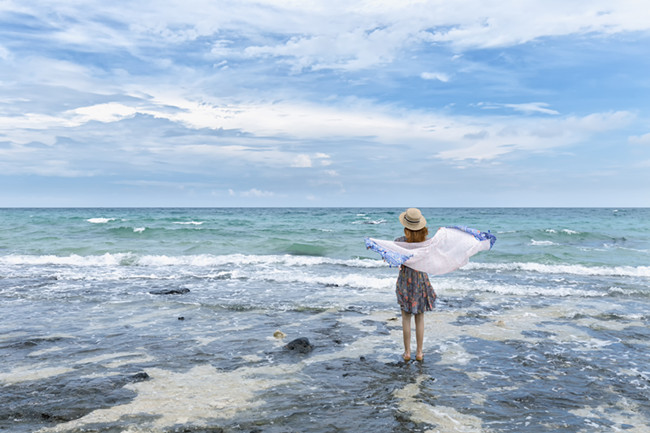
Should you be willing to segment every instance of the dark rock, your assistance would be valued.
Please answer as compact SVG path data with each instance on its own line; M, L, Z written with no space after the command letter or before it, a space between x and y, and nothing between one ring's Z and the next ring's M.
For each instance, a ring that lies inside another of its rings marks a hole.
M145 372L140 372L138 373L133 375L129 377L129 380L133 382L139 382L144 381L150 379L150 376Z
M41 413L41 418L43 421L52 422L64 422L69 421L72 419L71 418L63 416L53 414L45 413Z
M301 337L296 339L295 339L290 342L285 346L288 350L295 351L301 353L307 353L313 350L313 346L306 337Z
M150 294L157 295L170 295L185 294L189 292L190 292L190 290L186 288L182 288L178 289L167 289L153 290L149 292Z
M224 432L223 428L219 427L203 426L195 426L192 425L188 426L181 426L174 428L171 430L167 430L167 433L222 433Z
M185 320L185 317L184 316L180 316L179 318L178 316L178 320L182 320L181 321Z

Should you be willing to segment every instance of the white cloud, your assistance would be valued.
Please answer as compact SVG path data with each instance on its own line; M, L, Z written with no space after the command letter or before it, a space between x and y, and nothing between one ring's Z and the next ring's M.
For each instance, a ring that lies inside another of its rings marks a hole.
M90 121L96 121L108 123L117 121L127 117L132 117L139 111L135 108L118 103L112 102L111 103L99 104L91 106L81 107L72 110L69 112L78 119L79 123L84 123Z
M596 113L581 117L574 116L559 118L512 118L498 117L481 119L481 133L457 134L465 129L460 125L448 138L449 148L436 153L437 158L459 161L466 160L492 160L510 153L523 151L528 153L550 150L579 143L606 131L617 130L629 124L634 118L634 114L623 111L618 112Z
M309 155L301 154L296 156L293 160L291 164L292 167L301 168L305 168L312 167L312 163L311 159Z
M638 136L633 136L629 137L629 142L635 144L650 145L650 133L648 133Z
M8 60L11 58L11 54L9 50L4 47L5 46L0 45L0 59L4 60Z
M149 49L174 46L204 38L214 38L213 55L217 57L273 57L291 64L294 71L324 69L360 70L391 62L409 48L425 44L447 43L459 50L519 45L539 38L600 33L606 35L650 29L650 20L645 9L635 0L608 1L604 0L564 2L540 0L523 3L517 1L487 2L479 0L457 0L452 6L436 0L389 2L364 1L350 2L339 0L306 2L257 0L229 2L190 1L182 6L177 2L144 1L129 5L128 11L122 6L98 0L79 4L60 1L40 2L32 6L21 2L5 2L4 10L45 17L50 29L43 36L58 43L97 52L119 49L139 57L152 59Z
M399 110L392 106L359 101L338 106L326 106L303 102L284 102L245 104L195 102L180 96L155 96L145 104L137 101L131 105L116 103L98 104L65 111L59 117L28 114L21 116L0 116L0 132L15 143L27 143L49 128L51 137L91 121L116 122L140 113L198 131L204 129L241 131L241 135L203 143L197 138L188 143L171 138L148 140L119 137L121 150L134 155L143 153L178 164L198 158L208 161L244 161L262 166L306 168L332 165L331 155L321 152L296 151L285 146L285 142L336 142L343 137L381 145L407 144L437 158L456 160L471 159L486 160L514 152L535 152L574 144L603 131L614 130L628 124L634 117L628 112L595 113L587 116L560 116L545 103L507 104L509 108L530 112L531 116L460 116L414 110ZM540 113L555 114L553 118L533 116ZM20 151L16 148L3 151L8 154ZM630 141L648 140L643 136Z
M332 164L331 158L330 155L323 153L316 153L315 157L319 162L321 166L328 166Z
M231 197L262 198L266 198L273 197L277 194L273 193L275 192L262 190L256 188L252 188L245 191L236 191L232 189L228 189L228 195Z
M447 83L450 79L448 75L443 73L435 72L424 72L422 73L421 73L420 77L425 80L436 80Z
M381 173L387 161L404 159L405 149L422 157L418 163L427 164L434 158L470 166L473 160L497 162L505 155L528 155L597 140L599 132L621 130L634 118L628 111L593 113L578 101L586 86L570 87L576 75L599 85L602 78L613 96L611 82L566 55L577 49L576 38L586 45L585 58L590 61L601 45L645 52L630 39L646 40L650 22L646 9L631 1L507 1L460 0L453 5L437 0L324 1L269 0L162 2L146 0L124 7L123 2L46 0L35 2L3 1L4 16L32 16L37 31L22 35L18 29L0 50L0 82L7 84L0 103L0 173L31 173L56 176L121 175L130 168L164 180L170 174L213 175L213 189L231 185L230 197L270 197L272 192L249 187L256 184L283 194L272 173L293 167L313 170L287 170L293 176L325 183L349 183L352 164L369 173ZM230 174L239 170L251 177L246 186L230 183ZM421 79L447 83L439 99ZM559 112L568 97L574 98L576 116ZM648 144L650 134L621 138L631 143ZM474 101L505 99L524 103L483 103L477 110ZM629 95L622 92L612 107L627 107ZM555 80L557 62L572 73ZM534 57L538 49L558 55L552 58ZM620 64L638 82L642 81L624 62ZM510 50L506 48L532 41L541 42ZM485 55L477 49L499 47ZM562 89L554 88L553 80L562 82ZM538 82L542 70L551 74ZM270 181L263 184L260 172Z
M274 192L261 190L255 188L249 189L251 190L241 192L240 195L243 197L272 197L276 194L272 193Z
M484 109L495 109L503 107L512 109L516 111L528 114L540 113L544 114L555 115L561 114L558 111L550 109L548 103L540 102L531 102L529 103L507 104L490 103L486 103L478 104Z

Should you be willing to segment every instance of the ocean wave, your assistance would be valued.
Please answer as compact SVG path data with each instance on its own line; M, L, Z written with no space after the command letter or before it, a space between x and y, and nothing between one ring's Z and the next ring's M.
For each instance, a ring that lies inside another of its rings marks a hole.
M97 266L133 266L156 267L184 266L199 267L208 267L228 265L283 265L291 267L299 267L325 265L334 265L359 268L382 268L386 266L381 260L356 258L348 259L337 259L317 256L277 255L247 255L243 254L215 255L206 254L179 256L157 255L138 255L129 252L125 253L106 253L101 255L83 256L74 254L66 256L48 255L14 255L0 256L0 264L8 266L25 265L35 266L40 265Z
M186 222L173 222L173 224L184 225L201 225L205 222L201 221L188 221Z
M560 230L560 232L565 234L572 235L576 235L581 233L579 232L574 230L568 229L564 229ZM545 229L547 230L543 230L547 233L554 234L558 233L558 231L555 229Z
M308 267L324 265L366 269L387 267L386 263L379 259L361 258L340 259L320 256L305 256L288 254L274 255L255 255L239 254L217 255L207 254L185 255L140 255L130 252L110 253L85 256L74 254L64 256L52 255L20 255L16 254L0 256L0 266L26 266L53 265L89 267L103 266L175 267L257 266L270 267L276 266L297 267ZM547 264L531 262L514 262L502 263L470 262L458 271L485 270L500 272L533 272L543 274L561 274L591 276L613 276L650 278L650 266L591 266L576 264Z
M111 221L115 221L117 219L115 218L108 218L99 217L95 218L91 218L86 220L88 222L94 224L103 224L107 223Z
M377 225L386 223L386 219L381 219L377 220L365 219L367 220L359 221L353 221L352 224L358 224Z
M315 274L313 275L285 270L276 270L269 272L263 272L247 274L247 279L287 284L297 283L308 285L320 285L330 287L346 287L358 289L390 289L395 286L396 276L386 277L376 277L357 273L330 275L325 275ZM234 273L233 277L239 276Z
M550 241L536 241L535 239L531 239L531 241L530 245L537 246L554 246L558 245L557 243Z
M471 262L462 269L473 270L518 271L523 271L547 274L562 274L592 276L612 276L635 277L641 277L646 278L650 277L650 266L591 266L568 264L555 264L551 265L547 264L528 262L500 263L485 263Z
M46 265L92 266L119 266L124 259L132 255L129 253L121 253L113 254L107 253L102 255L86 256L82 256L74 254L66 256L46 255L9 255L0 257L0 264L6 266L27 265L31 266Z
M457 291L462 293L471 292L493 293L506 296L522 296L565 297L586 297L590 298L599 297L605 297L610 294L604 291L594 290L578 289L571 287L550 285L545 287L511 284L478 284L472 283L460 284L456 283L451 286L451 291ZM444 290L436 290L442 293ZM449 289L443 289L449 291Z

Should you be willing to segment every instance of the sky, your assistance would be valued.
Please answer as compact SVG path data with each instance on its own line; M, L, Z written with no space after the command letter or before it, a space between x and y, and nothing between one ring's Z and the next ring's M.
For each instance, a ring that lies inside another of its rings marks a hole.
M551 206L650 207L650 9L645 1L617 0L473 0L369 1L335 0L182 1L0 0L0 207L264 206L543 207Z

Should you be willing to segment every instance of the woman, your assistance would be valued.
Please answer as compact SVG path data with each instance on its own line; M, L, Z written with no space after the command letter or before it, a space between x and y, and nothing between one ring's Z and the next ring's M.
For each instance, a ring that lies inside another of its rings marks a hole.
M433 309L435 303L436 295L430 283L427 273L414 270L406 265L401 265L396 285L397 300L401 308L404 346L403 360L407 362L411 360L411 316L415 316L416 343L417 347L415 361L423 361L424 313ZM412 243L425 241L429 231L426 226L426 220L422 215L420 210L416 208L409 208L400 215L399 219L404 228L405 237L399 237L394 241Z

